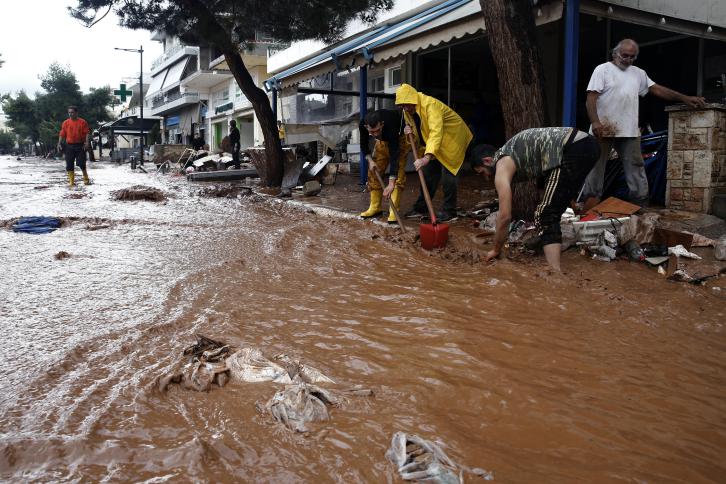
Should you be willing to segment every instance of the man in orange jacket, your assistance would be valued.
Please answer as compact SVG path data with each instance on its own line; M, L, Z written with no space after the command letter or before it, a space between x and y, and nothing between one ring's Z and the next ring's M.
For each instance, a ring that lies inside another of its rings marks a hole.
M64 152L66 164L66 170L68 175L69 185L73 187L75 178L74 163L82 170L84 184L88 185L90 182L86 167L86 152L90 147L90 130L86 121L82 118L78 118L78 108L75 106L68 106L68 118L62 124L58 140L57 150L62 151L62 140L65 138L66 143Z

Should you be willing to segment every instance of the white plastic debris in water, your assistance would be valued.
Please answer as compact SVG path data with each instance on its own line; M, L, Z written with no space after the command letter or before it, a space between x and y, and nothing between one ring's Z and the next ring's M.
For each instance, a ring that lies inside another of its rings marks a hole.
M726 260L726 235L719 238L715 243L714 248L714 256L716 259L721 261Z
M616 247L617 245L617 237L612 232L608 231L603 231L603 235L605 243L610 247Z
M561 223L571 222L579 220L578 219L578 218L575 214L572 208L567 208L561 217Z
M682 245L676 245L676 246L668 248L668 253L672 255L676 255L676 256L699 260L703 258L689 251Z
M480 222L480 228L483 229L488 229L495 230L496 226L496 222L498 214L498 210L488 215L487 218Z

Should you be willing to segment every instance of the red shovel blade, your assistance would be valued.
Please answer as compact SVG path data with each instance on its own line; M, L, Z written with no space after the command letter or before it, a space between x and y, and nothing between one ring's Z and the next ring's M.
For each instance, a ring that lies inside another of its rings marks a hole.
M430 250L436 248L441 248L445 246L448 239L449 225L444 223L439 224L420 224L420 238L423 249Z

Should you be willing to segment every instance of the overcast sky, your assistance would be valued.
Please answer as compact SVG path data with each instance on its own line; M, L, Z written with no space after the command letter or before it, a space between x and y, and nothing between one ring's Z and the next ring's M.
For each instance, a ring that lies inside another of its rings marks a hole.
M74 72L83 92L88 92L89 88L109 85L116 88L125 77L137 77L139 70L139 53L115 51L114 47L137 49L143 45L144 72L149 72L152 61L162 53L161 43L150 40L151 32L140 30L134 31L118 26L118 17L112 12L90 29L68 15L67 7L75 4L73 0L13 0L2 2L0 13L0 53L4 62L0 70L0 94L15 93L22 88L32 97L36 91L41 91L39 76L46 73L49 65L55 61L69 68Z

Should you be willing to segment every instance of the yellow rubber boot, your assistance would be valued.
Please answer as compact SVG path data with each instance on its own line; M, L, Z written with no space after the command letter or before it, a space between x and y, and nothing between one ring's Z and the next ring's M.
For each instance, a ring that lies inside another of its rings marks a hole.
M400 211L400 203L401 189L397 186L396 186L390 196L389 205L394 208L395 205L396 210ZM389 209L388 223L394 224L398 222L397 221L393 208L390 208Z
M75 172L73 171L67 171L69 186L74 186L75 182Z
M82 171L83 175L83 181L84 185L89 185L91 184L90 179L86 170L84 170Z
M382 190L378 189L379 190L371 190L370 195L370 205L368 209L359 215L363 218L369 218L374 217L382 213L381 207L382 195Z

